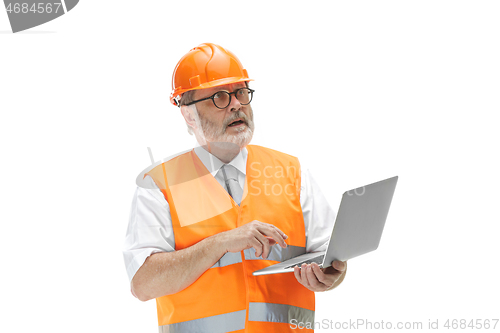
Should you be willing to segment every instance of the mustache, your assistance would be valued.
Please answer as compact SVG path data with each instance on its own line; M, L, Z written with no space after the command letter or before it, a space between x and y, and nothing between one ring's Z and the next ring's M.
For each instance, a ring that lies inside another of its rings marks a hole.
M225 119L223 128L226 128L229 124L237 119L241 118L247 125L249 124L249 120L245 113L239 111L235 113L234 114L234 115L226 119Z

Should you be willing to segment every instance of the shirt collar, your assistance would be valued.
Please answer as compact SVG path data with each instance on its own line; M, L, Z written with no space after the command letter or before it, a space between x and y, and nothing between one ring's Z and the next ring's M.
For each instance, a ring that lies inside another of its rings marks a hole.
M224 163L220 160L214 155L210 153L201 146L196 146L194 150L196 154L210 173L215 176ZM246 167L248 152L246 148L243 148L228 164L233 166L242 173L246 176Z

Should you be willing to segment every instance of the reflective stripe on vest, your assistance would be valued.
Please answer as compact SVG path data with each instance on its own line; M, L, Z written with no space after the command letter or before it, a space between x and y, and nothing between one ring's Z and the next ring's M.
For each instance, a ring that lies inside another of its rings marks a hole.
M243 310L234 312L208 317L172 324L159 326L159 333L189 333L206 332L221 333L234 331L244 329L245 325L246 310Z
M159 333L175 333L179 332L183 333L190 332L211 332L215 333L222 332L227 332L244 329L245 327L245 322L246 310L234 312L203 318L192 320L174 324L159 326ZM290 324L294 320L303 324L314 323L314 311L299 307L283 304L249 302L249 321L284 323Z
M305 247L300 247L298 246L288 245L285 249L278 245L276 245L271 247L271 250L266 260L269 260L282 262L300 255L305 253ZM219 267L223 267L234 264L243 262L242 261L240 252L234 253L228 252L215 263L211 268ZM262 256L258 257L255 255L256 251L254 248L249 248L251 249L244 250L244 255L246 260L263 260Z
M210 268L223 267L242 262L241 256L241 252L231 253L233 252L229 252L225 254Z
M291 305L271 303L261 303L249 302L249 321L277 322L278 323L291 323L292 320L296 320L296 322L307 323L314 323L314 311L307 309Z
M305 247L287 245L286 249L278 245L275 245L270 248L271 250L266 260L270 260L277 261L281 262L295 257L300 255L306 253ZM261 260L264 258L255 256L256 250L253 248L249 248L251 249L244 250L245 258L247 260Z

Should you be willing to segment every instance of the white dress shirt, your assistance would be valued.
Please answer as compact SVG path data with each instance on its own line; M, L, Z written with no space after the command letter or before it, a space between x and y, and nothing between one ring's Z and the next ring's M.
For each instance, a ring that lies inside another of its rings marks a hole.
M175 251L175 241L170 213L169 205L164 196L151 177L145 176L149 188L137 187L133 199L123 252L127 272L130 282L138 270L149 256L154 253ZM300 201L304 219L306 238L306 252L326 250L327 243L332 230L336 215L327 202L316 183L308 171L301 167L301 178ZM224 163L200 146L193 149L205 166L220 184L225 188L223 176L218 172ZM245 183L248 152L245 147L229 164L235 167L238 172L238 182L242 188Z

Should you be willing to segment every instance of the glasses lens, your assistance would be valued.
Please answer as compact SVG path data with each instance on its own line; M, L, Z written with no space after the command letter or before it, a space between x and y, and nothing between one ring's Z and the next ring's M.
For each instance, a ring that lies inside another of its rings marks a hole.
M227 107L230 103L230 97L229 93L224 91L219 91L221 92L217 92L213 97L213 101L216 107L223 109Z
M241 88L243 89L239 89L236 93L236 96L240 103L243 105L249 104L251 102L253 93L252 92L250 89L246 88Z

